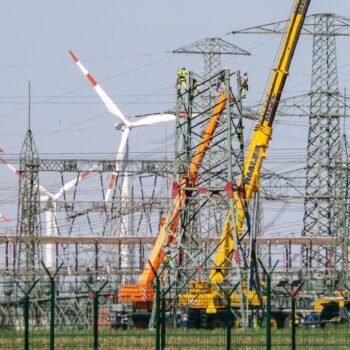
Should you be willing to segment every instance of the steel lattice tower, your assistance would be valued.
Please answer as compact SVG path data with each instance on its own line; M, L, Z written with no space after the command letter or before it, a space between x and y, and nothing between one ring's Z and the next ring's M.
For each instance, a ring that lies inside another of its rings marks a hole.
M202 88L203 92L196 101L195 112L202 113L205 118L209 117L208 113L210 109L215 103L215 99L217 95L217 90L221 87L222 79L217 73L222 69L222 64L221 59L222 55L239 55L250 56L249 52L237 46L219 38L206 38L172 51L173 53L182 54L194 54L201 55L204 61L203 68L202 77L198 75L196 79L203 83ZM226 164L220 160L225 159L225 149L220 143L212 145L208 151L209 155L204 161L204 166L209 169L216 165L215 171L224 173ZM216 218L209 210L208 215L210 219L208 221L208 228L212 233L218 234L217 230L217 226L222 227L226 213L221 214L217 213ZM210 179L210 186L221 186L214 177ZM220 134L224 132L224 125L219 125L218 129ZM234 161L234 167L237 168ZM215 79L211 78L216 75Z
M30 126L30 108L29 111L29 124L20 155L19 191L18 206L18 212L16 240L15 270L26 269L37 269L40 263L41 259L40 245L38 244L37 239L40 235L40 205L39 182L39 157Z
M221 55L250 55L250 53L230 43L219 38L206 38L172 51L173 53L184 54L199 54L203 56L204 61L204 65L203 76L204 80L209 79L213 75L218 72L221 68Z
M337 64L335 28L333 16L320 14L314 17L313 57L309 123L307 154L306 178L303 227L302 236L320 236L337 235L338 231L336 216L338 218L337 206L335 206L337 186L335 166L337 160L341 157L340 150L341 136L339 118L339 96ZM303 265L308 266L311 261L304 250L303 255ZM327 258L323 253L323 258L319 255L322 260L317 262L325 267Z
M203 59L203 68L202 77L198 76L195 79L201 82L201 89L203 91L195 102L193 108L195 113L199 112L203 120L210 117L210 113L215 103L218 91L224 86L224 77L219 73L222 68L222 63L221 59L222 55L239 55L250 56L249 52L237 46L219 38L205 38L173 51L173 53L192 54L202 55ZM208 178L207 186L214 188L222 188L222 178L217 174L226 174L227 170L227 145L222 142L212 142L212 144L208 150L208 155L203 161L203 168L212 175ZM191 221L192 226L192 231L200 231L200 235L218 236L225 222L227 210L214 210L210 207L205 211L198 207L198 203L192 203L192 211L202 213L202 218L194 216ZM232 161L230 170L239 174L240 153L230 150L235 156ZM220 123L217 129L218 135L225 135L227 130L227 123ZM214 197L210 199L218 205L219 199ZM239 263L234 269L241 275ZM203 133L204 122L198 129ZM241 100L239 99L239 105L241 110Z
M349 36L350 19L332 14L324 13L307 16L301 34L313 36L313 52L311 90L309 94L310 101L308 138L305 193L303 227L302 236L345 236L344 223L344 210L340 207L344 200L344 174L339 174L344 170L338 165L342 163L342 152L340 122L341 115L340 110L340 97L338 85L336 36ZM312 261L317 255L318 267L333 266L339 262L345 252L330 251L327 247L323 247L317 251L313 248L302 250L302 266L307 267L312 267ZM231 32L235 34L284 34L287 22L282 21Z
M203 73L202 81L211 81L210 78L222 69L221 55L250 55L249 52L237 46L219 38L205 38L172 51L173 53L182 54L193 54L202 55L204 63L202 75ZM214 102L215 95L215 87L211 86L207 86L207 91L201 95L201 102L200 104L203 111L207 110Z

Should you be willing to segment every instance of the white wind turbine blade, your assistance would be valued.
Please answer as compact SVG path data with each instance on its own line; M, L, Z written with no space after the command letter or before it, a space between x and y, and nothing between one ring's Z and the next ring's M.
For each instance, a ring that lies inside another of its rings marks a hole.
M131 123L131 127L147 126L156 124L161 123L173 121L177 120L176 119L176 115L172 114L153 114L139 120Z
M45 214L46 218L46 236L52 236L56 237L58 234L58 229L56 215L56 208L55 203L52 203L52 206L47 210ZM43 246L45 246L44 255L45 261L44 259L45 265L49 268L54 267L55 265L55 258L56 254L55 248L55 244L51 243L48 243Z
M96 170L100 165L101 164L96 164L88 170L80 174L78 178L73 178L75 179L70 180L63 185L60 189L53 197L53 201L55 201L64 193L68 191L73 187L79 182L89 176L91 172L92 171Z
M0 219L6 222L10 222L11 221L10 218L9 218L6 216L0 213Z
M127 126L122 132L120 145L119 146L117 155L116 160L116 165L115 172L113 172L106 191L105 196L105 203L107 203L110 199L112 194L113 188L117 180L118 175L119 173L122 169L122 163L124 162L127 149L128 142L128 138L130 131L130 130Z
M54 195L46 189L46 188L39 184L39 188L40 192L42 192L46 193L46 195L52 199L53 199Z
M10 170L18 176L22 176L22 175L21 171L16 169L13 165L7 162L4 158L0 157L0 163L2 163L6 165ZM50 192L43 186L39 184L39 190L42 192L46 193L47 196L51 198L53 198L53 194ZM0 152L3 152L2 149Z
M68 51L80 69L83 73L88 79L93 86L96 92L102 100L109 111L111 113L118 117L123 123L124 125L128 127L130 126L130 122L128 120L113 101L111 99L94 78L82 64L74 54L72 51Z
M13 165L7 162L4 158L0 157L0 162L4 164L13 172L17 175L19 176L20 175L20 171L16 169Z
M47 244L45 245L44 254L44 259L45 265L49 268L54 266L54 245L52 244ZM50 209L45 212L46 219L46 236L52 236L53 234L53 230L52 230L54 222L54 218L53 213L51 209Z

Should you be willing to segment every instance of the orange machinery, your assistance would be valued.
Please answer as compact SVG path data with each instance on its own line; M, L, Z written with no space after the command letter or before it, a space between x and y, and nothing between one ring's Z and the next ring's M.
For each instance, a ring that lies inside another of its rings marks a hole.
M175 200L172 212L161 220L160 230L154 246L147 262L140 276L137 284L126 284L121 287L119 291L119 297L122 302L129 302L138 303L141 307L143 303L146 307L154 300L154 290L152 283L155 278L155 274L153 270L157 271L162 263L163 257L163 245L172 246L175 242L175 234L178 229L181 211L184 207L186 196L186 176L182 175L179 187L179 193ZM192 159L189 172L189 187L194 187L197 183L197 179L198 171L215 132L220 117L226 105L227 99L224 92L221 92L219 96L211 118L206 129L203 133L199 144ZM230 104L234 98L231 96Z

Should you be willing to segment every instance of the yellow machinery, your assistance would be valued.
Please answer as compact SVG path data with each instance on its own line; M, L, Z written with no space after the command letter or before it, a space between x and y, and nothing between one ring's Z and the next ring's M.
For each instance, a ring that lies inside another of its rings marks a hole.
M151 283L155 280L155 275L154 271L158 270L163 260L162 253L164 245L170 246L175 243L175 234L178 229L181 211L183 209L186 197L186 178L182 177L179 185L180 189L179 194L176 198L171 215L167 218L162 218L160 231L147 263L141 275L137 284L127 284L121 287L119 291L119 297L122 302L133 302L137 308L149 308L154 298L154 289ZM219 121L220 116L225 108L228 99L223 91L219 96L208 125L202 135L201 140L194 154L190 165L189 174L189 187L194 187L197 183L198 179L197 177L200 166L212 139ZM229 103L232 102L231 97Z
M338 304L340 308L347 308L350 303L350 299L348 297L347 293L343 291L338 291L334 297L327 297L319 298L315 299L314 304L314 311L320 312L324 309L324 305L329 303L334 302Z
M197 308L200 304L200 308L206 308L208 313L216 312L216 309L222 305L218 285L224 282L229 270L234 252L235 247L234 240L234 233L238 237L242 234L246 211L252 197L253 193L259 191L259 176L261 167L268 147L272 132L272 126L291 63L307 11L311 0L296 0L293 11L290 18L288 27L275 69L274 69L263 108L251 139L245 160L243 174L239 180L237 186L240 191L235 191L233 195L234 209L234 216L230 210L222 231L220 244L214 259L214 267L211 271L209 277L210 283L199 281L192 281L190 288L189 294L184 294L180 296L180 304L187 307ZM258 298L254 297L255 292L250 291L243 287L242 290L244 297L250 299L252 303L257 303ZM239 302L237 294L232 293L232 304Z

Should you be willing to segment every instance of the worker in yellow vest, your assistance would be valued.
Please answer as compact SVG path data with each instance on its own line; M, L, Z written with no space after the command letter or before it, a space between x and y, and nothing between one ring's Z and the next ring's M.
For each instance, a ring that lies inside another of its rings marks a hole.
M172 267L172 257L171 252L169 247L168 246L165 250L164 262L167 267L170 268Z
M183 67L177 71L177 78L176 87L178 92L180 93L181 89L181 87L182 85L184 89L187 89L187 81L186 83L188 73L186 69Z
M241 95L241 99L246 98L246 96L248 89L248 73L244 73L243 77L242 75L240 80L241 84L241 89L240 87Z

